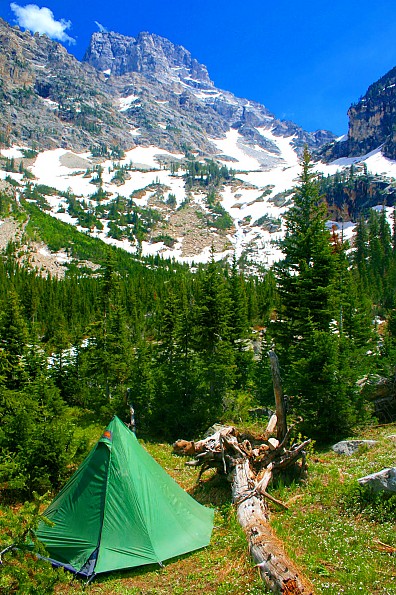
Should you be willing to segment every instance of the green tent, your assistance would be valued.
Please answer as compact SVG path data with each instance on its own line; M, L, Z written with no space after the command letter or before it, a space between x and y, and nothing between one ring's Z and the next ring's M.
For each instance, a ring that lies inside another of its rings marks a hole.
M199 504L181 488L139 444L135 435L115 416L99 441L44 514L55 525L49 526L42 522L37 530L37 537L44 543L52 562L87 577L114 570L156 563L208 545L213 527L213 511Z

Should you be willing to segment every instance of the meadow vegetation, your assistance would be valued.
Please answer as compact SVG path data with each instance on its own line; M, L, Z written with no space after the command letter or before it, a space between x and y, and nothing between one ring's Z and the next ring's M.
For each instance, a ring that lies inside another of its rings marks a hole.
M396 424L358 430L354 437L377 440L373 448L362 448L351 458L336 454L329 448L311 448L308 457L309 475L305 482L283 481L271 487L271 494L289 506L285 511L269 502L271 523L277 534L281 538L288 553L312 581L318 594L379 595L396 595L396 534L395 529L396 495L375 495L359 487L357 478L394 464L396 445L388 436L396 433ZM153 565L99 576L84 592L95 594L156 595L197 595L203 592L219 595L256 595L267 592L249 555L246 539L236 519L231 501L230 484L211 470L205 473L201 482L197 484L197 470L186 466L184 459L173 454L171 445L167 443L142 441L143 445L177 482L202 504L215 508L215 526L211 543L208 548L165 562L164 569ZM5 554L0 581L4 593L50 593L54 587L56 593L69 595L83 591L83 584L72 575L36 563L28 553L30 573L35 576L38 590L30 590L27 582L22 590L9 590L3 585L11 564L16 565L14 553ZM9 528L14 523L14 539L21 516L32 515L33 504L28 503L25 511L13 506L14 521L8 507L1 506L0 523ZM103 428L89 416L79 419L85 427L83 434L93 443L100 435ZM248 429L262 430L262 425L255 422ZM77 439L83 429L77 422L76 427ZM44 502L38 502L42 510Z

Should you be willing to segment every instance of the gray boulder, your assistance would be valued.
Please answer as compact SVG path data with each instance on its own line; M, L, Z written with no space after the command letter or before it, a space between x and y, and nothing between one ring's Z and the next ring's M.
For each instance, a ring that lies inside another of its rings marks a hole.
M358 479L359 484L363 486L370 486L374 492L386 491L387 492L396 492L396 467L391 468L386 468L380 471Z
M342 455L351 456L363 445L370 447L374 446L377 442L373 440L344 440L346 441L341 441L332 446L332 450L338 454Z

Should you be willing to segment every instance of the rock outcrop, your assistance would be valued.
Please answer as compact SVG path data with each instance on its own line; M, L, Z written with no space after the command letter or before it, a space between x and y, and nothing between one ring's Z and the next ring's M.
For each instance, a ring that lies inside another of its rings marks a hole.
M348 110L349 122L349 128L347 138L326 148L324 154L329 160L341 157L352 157L366 154L381 146L383 154L391 159L396 159L396 67L369 87L366 93L357 103L352 105Z
M87 62L100 71L107 72L112 75L121 76L128 73L139 72L158 81L168 82L172 79L188 80L189 85L193 80L198 86L214 87L209 77L206 66L199 63L184 47L176 45L163 37L145 32L140 33L136 38L125 36L115 32L97 32L92 35L89 47L82 60Z
M391 468L387 468L380 471L358 479L358 483L362 486L370 487L373 492L378 492L382 491L394 493L396 492L396 467Z
M294 136L294 146L299 150L306 144L313 150L334 139L334 135L327 131L321 130L310 133L305 131L292 122L280 121L262 105L256 102L236 97L231 93L216 88L210 78L206 66L198 62L184 47L175 45L168 40L157 35L145 32L141 33L135 38L112 32L97 32L92 35L90 45L83 59L98 70L110 77L108 83L117 86L122 97L136 96L136 103L129 108L130 115L134 110L139 123L146 120L169 123L169 109L172 108L172 123L168 125L168 137L172 137L175 127L186 141L199 149L203 148L201 143L191 133L194 129L202 129L207 136L220 137L231 128L238 129L250 145L257 145L276 154L277 150L276 145L265 139L256 131L257 127L271 128L276 136ZM190 139L183 128L187 126L190 128ZM135 78L139 73L144 78ZM143 84L144 92L138 87Z
M332 450L336 453L342 455L351 456L357 452L362 446L368 448L373 447L377 442L373 440L345 440L343 441L339 442L332 446Z
M105 76L99 76L96 70L87 64L79 62L60 44L51 40L47 36L36 34L32 35L27 31L23 32L0 19L0 75L1 85L0 104L1 114L0 143L4 146L15 144L23 144L31 147L42 148L69 147L77 150L87 148L100 138L102 143L125 145L131 145L131 138L125 129L122 117L113 102L112 91L106 84Z
M334 138L333 134L323 131L308 133L293 123L279 121L262 104L236 97L231 93L217 89L209 77L206 66L201 64L185 49L157 35L144 32L133 38L116 33L98 32L93 35L83 61L79 61L60 44L43 35L24 32L0 19L0 77L2 82L0 143L4 146L20 144L40 149L60 147L79 151L92 148L117 147L126 150L138 145L153 145L169 150L183 153L194 152L204 156L212 156L218 152L210 138L224 138L226 132L233 128L240 131L243 143L253 152L257 145L268 150L268 159L263 165L270 167L277 162L279 152L275 144L258 134L257 127L269 128L276 136L293 136L295 146L299 151L305 143L313 150Z

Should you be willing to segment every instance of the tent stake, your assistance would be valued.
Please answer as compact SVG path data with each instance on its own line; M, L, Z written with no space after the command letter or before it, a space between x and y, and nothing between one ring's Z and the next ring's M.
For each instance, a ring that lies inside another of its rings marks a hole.
M84 589L90 584L95 577L96 575L96 573L93 573L89 578L84 584Z

